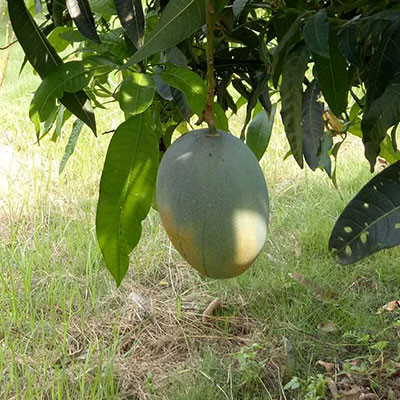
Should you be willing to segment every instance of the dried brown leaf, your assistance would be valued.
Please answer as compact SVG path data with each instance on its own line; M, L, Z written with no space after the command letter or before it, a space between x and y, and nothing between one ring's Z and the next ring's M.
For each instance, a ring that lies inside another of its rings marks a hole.
M395 300L386 304L380 308L377 312L377 314L381 314L385 311L392 312L400 307L400 302L399 300Z
M361 389L357 386L358 387L354 387L350 390L343 393L341 398L344 400L360 400L362 393Z
M333 399L335 400L339 399L339 396L337 388L335 383L330 377L327 381L327 385Z
M296 271L297 272L291 273L288 275L294 280L306 287L318 300L323 301L327 301L337 297L336 293L335 293L328 289L317 285L311 280L306 277L302 274Z
M325 362L321 360L320 360L316 362L316 365L320 365L321 366L325 369L327 373L332 373L334 372L335 364L333 363Z
M222 304L220 299L219 298L215 298L207 307L203 313L202 316L202 323L205 324L209 323L210 318L215 310L221 307Z

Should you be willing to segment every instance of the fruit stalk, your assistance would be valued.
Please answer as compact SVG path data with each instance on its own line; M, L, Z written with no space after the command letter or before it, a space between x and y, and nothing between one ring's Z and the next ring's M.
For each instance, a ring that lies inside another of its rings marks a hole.
M207 93L206 106L203 112L203 117L209 127L210 134L217 134L213 113L213 109L215 86L216 86L214 72L214 32L215 22L214 18L215 14L215 8L212 0L207 0L206 5L207 8L206 13L206 36L207 42L206 47L207 69Z

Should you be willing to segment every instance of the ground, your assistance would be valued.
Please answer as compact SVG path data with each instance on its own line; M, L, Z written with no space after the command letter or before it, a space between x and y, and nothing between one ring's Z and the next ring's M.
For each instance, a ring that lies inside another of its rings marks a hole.
M22 54L16 45L12 48L9 70L0 94L0 398L5 399L249 399L338 399L400 399L398 342L400 319L398 304L389 302L399 300L398 248L384 251L352 266L339 266L329 253L327 243L333 224L345 205L370 177L367 163L362 157L362 146L357 139L351 139L339 156L338 175L340 194L322 171L300 170L292 159L283 160L288 147L278 122L269 149L261 164L266 177L271 199L270 230L265 248L253 267L238 278L220 281L203 278L183 261L171 245L154 210L145 222L142 240L132 255L130 271L118 290L103 263L95 238L94 219L101 169L110 135L101 135L96 139L87 129L81 134L77 149L60 176L58 170L71 125L66 126L57 144L46 138L38 146L28 115L31 94L39 82L27 66L18 78ZM99 116L100 133L115 128L123 117L117 110L111 108ZM214 298L219 298L223 304L204 324L201 314ZM231 129L240 132L240 118L233 118Z

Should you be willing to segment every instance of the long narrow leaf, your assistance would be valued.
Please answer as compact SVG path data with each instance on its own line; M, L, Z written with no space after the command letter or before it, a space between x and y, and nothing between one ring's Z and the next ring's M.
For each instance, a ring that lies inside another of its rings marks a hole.
M369 73L367 81L366 108L369 108L374 100L378 98L384 91L388 84L394 76L399 71L400 65L400 18L386 28L379 43L378 49L371 59Z
M96 231L99 244L107 266L119 286L128 269L129 263L129 255L140 239L142 228L142 220L146 217L151 206L156 179L159 157L158 140L150 111L133 116L119 126L110 142L101 179L99 200L97 209L96 224Z
M76 119L73 124L72 130L67 144L65 149L64 154L60 163L59 169L59 173L60 175L63 171L65 167L67 162L75 150L76 144L80 134L83 127L83 122L78 119Z
M347 73L347 64L345 59L339 49L338 45L337 32L331 29L329 37L329 58L323 57L317 54L313 54L318 82L325 99L333 113L338 116L346 109L347 103L348 84Z
M23 0L8 0L8 4L9 16L16 36L25 53L26 57L38 74L43 79L47 76L49 72L62 65L62 60L41 31L31 16L25 5ZM66 107L92 129L95 134L96 131L96 125L93 111L91 107L89 99L83 91L75 93L66 93L60 100Z
M145 31L145 20L141 0L134 0L133 4L131 0L114 0L118 15L122 26L133 43L138 50L143 44L143 39Z
M66 9L66 4L65 0L53 0L52 11L52 16L55 26L62 26L63 24L63 14Z
M302 128L302 85L308 62L310 55L309 51L303 42L301 42L288 52L282 74L282 82L280 91L282 104L281 113L286 135L289 142L291 151L295 159L301 168L303 168L303 151Z
M88 39L94 41L92 42L100 43L100 40L96 30L95 22L90 8L88 0L66 0L66 4L69 13L80 33Z
M328 247L335 253L342 264L350 264L362 259L382 249L392 247L400 244L400 161L387 168L366 184L347 206L337 221L332 231Z
M386 88L382 95L373 102L372 104L364 113L361 125L363 136L363 140L365 147L365 154L369 162L370 162L371 170L373 170L376 160L376 159L380 152L380 144L385 137L388 129L400 121L400 79L396 79L390 84Z
M305 92L303 96L303 150L305 159L310 168L314 171L319 165L319 157L321 146L321 141L324 131L324 123L322 118L323 114L323 105L319 102L317 100L320 89L317 80L314 79Z
M250 148L256 156L259 161L262 158L268 146L270 140L275 116L277 106L276 102L272 107L270 115L263 109L257 114L248 127L248 131L246 137L246 143Z
M137 63L154 54L177 44L201 28L205 24L206 0L170 0L163 12L157 24L139 51L125 64L125 69L133 64Z
M319 11L308 19L305 24L303 30L304 38L307 45L312 52L320 55L324 57L329 57L329 28L327 12L325 8Z
M349 62L358 67L360 66L359 54L358 43L358 31L359 15L343 25L338 32L338 44L340 49L342 53L346 58Z

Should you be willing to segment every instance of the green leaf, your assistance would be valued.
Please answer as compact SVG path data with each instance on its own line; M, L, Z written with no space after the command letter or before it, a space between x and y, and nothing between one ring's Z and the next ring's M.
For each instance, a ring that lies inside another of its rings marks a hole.
M151 75L139 73L133 73L124 79L119 90L118 99L121 108L125 113L134 114L138 114L144 112L151 104L153 100L155 89L155 85Z
M250 123L247 131L246 140L247 144L256 156L258 161L262 158L268 146L270 140L277 106L277 103L272 105L271 113L269 116L263 108Z
M61 174L65 168L66 164L70 157L73 153L75 149L77 141L83 127L83 123L80 119L76 119L73 124L72 130L67 144L65 149L64 154L60 163L59 170L59 174Z
M53 0L52 7L52 15L53 21L56 27L62 26L63 24L63 14L66 8L66 5L65 0Z
M70 118L71 114L72 113L68 111L64 105L61 105L58 114L56 122L56 125L53 134L51 138L51 141L56 142L61 133L63 126L68 119Z
M77 92L87 86L91 78L90 70L86 69L84 62L75 61L60 65L57 69L50 72L42 82L36 91L31 103L29 114L32 121L38 120L42 121L46 121L55 107L56 99L61 99L65 92Z
M113 0L89 0L89 4L92 11L95 13L108 16L117 14L116 8L114 4Z
M143 39L145 31L145 20L141 0L134 0L134 2L131 0L114 0L115 4L118 14L122 26L133 43L138 50L143 44Z
M303 12L297 17L283 36L279 42L278 46L274 49L273 56L272 68L273 82L274 87L277 88L278 83L282 70L285 60L286 54L290 47L294 45L300 38L299 32L300 28L304 21L304 18L307 14L307 12Z
M244 123L242 129L241 134L241 138L245 138L245 133L248 123L250 122L252 113L256 106L259 100L261 104L268 105L265 102L265 92L269 93L268 92L268 81L270 76L267 72L263 71L259 71L254 74L250 74L252 82L252 90L249 97L246 109L246 115Z
M358 45L358 27L359 17L356 17L351 20L343 25L338 32L338 43L340 50L342 53L350 63L358 67L360 66L359 54Z
M67 40L63 39L61 35L67 32L73 31L73 27L58 26L49 34L48 39L49 42L54 48L57 52L63 52L71 43Z
M323 111L323 105L317 100L320 90L317 80L314 79L304 93L303 98L303 151L305 160L311 169L314 170L319 167L319 156L321 148L321 140L324 132Z
M186 69L180 68L170 63L165 70L160 73L162 80L169 85L179 90L184 93L194 113L201 117L203 111L206 103L206 88L204 82L201 77L194 72Z
M25 6L24 0L8 0L8 10L13 29L21 47L22 47L27 58L42 79L52 70L62 64L62 60L41 31Z
M280 90L282 106L281 107L281 114L287 138L289 142L291 151L295 159L301 168L303 168L303 164L302 113L302 97L303 95L302 86L310 54L304 42L299 42L292 50L288 52L282 74L282 81Z
M13 28L14 32L30 63L42 79L46 77L50 71L54 70L63 64L55 49L51 46L46 37L41 31L31 16L25 5L23 0L8 0L8 5L9 15ZM66 107L86 124L96 133L96 125L93 111L91 108L89 99L83 91L75 93L66 93L60 100Z
M223 109L218 103L214 102L213 107L213 113L215 121L215 124L217 128L222 130L226 132L229 132L229 123L224 110Z
M232 5L234 16L236 17L241 13L248 2L250 0L235 0L233 3L233 7Z
M320 166L325 170L329 177L333 176L332 175L330 154L329 153L333 145L333 142L332 135L329 131L325 131L321 139L321 141L319 159Z
M66 5L69 13L76 26L82 35L88 39L96 43L101 43L97 33L95 23L89 4L88 0L66 0Z
M305 24L303 29L304 39L307 45L312 52L320 55L324 57L329 57L329 28L327 12L325 8L323 8L316 13L307 20Z
M96 231L99 245L108 268L119 286L128 269L129 263L129 255L140 239L142 229L141 222L146 217L151 206L157 173L159 157L158 141L150 111L133 116L120 125L112 137L107 154L100 184L100 191L96 219Z
M369 181L351 201L342 213L333 228L329 242L329 249L335 253L342 264L350 264L362 259L382 249L392 247L400 244L400 162L396 162Z
M400 38L400 19L394 22L386 28L379 43L377 51L371 58L369 72L367 82L366 107L367 109L372 105L373 101L379 97L384 91L388 84L400 68L400 52L399 48Z
M379 156L385 159L388 163L392 164L400 160L400 152L397 151L394 147L393 142L390 135L388 134L387 134L384 139L381 143L381 150Z
M198 30L205 24L206 4L206 0L170 0L163 12L157 24L143 45L125 65L125 69L133 64L139 62L152 55L175 45L179 43Z
M329 58L323 57L317 54L313 55L315 63L315 68L319 85L326 100L332 112L338 117L346 109L347 103L348 80L347 77L347 64L345 59L339 49L338 44L336 31L331 29L329 37Z
M380 144L385 137L388 129L400 121L400 78L398 78L388 85L382 95L374 101L368 109L364 111L361 126L363 134L363 140L365 147L365 154L373 171L376 159L380 152Z

